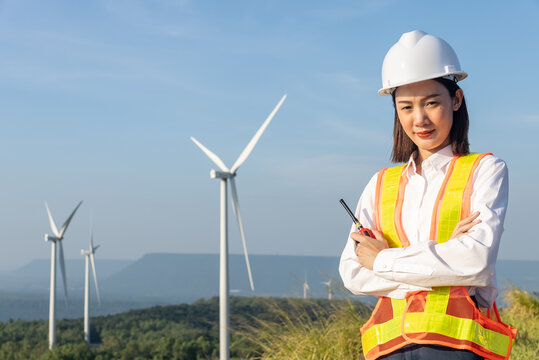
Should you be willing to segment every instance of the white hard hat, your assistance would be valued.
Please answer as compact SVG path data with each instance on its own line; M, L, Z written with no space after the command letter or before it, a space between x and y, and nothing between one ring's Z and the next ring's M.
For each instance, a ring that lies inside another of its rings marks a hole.
M400 86L420 81L442 77L447 77L455 81L459 81L467 77L467 73L461 71L460 63L455 52L447 42L440 38L416 29L415 31L404 33L399 40L388 52L385 57L382 68L382 83L383 87L377 92L381 95L391 95L394 89Z

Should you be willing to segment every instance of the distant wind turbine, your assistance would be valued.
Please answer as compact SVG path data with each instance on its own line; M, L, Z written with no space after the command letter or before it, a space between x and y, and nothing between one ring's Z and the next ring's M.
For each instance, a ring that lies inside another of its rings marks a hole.
M307 281L307 273L305 273L305 279L303 283L303 298L306 299L307 299L307 295L309 291L310 293L310 288Z
M321 283L327 286L328 301L332 299L333 291L331 285L332 281L331 277L327 282L323 282Z
M91 261L94 282L99 306L101 303L97 279L95 266L94 253L98 249L100 245L94 246L93 243L93 237L92 220L90 220L90 226L89 249L87 250L81 249L81 255L85 256L85 272L84 313L84 337L85 341L89 344L91 343L90 335L89 312L89 264Z
M51 230L53 234L52 236L47 234L45 236L45 241L51 241L51 263L50 286L49 323L49 349L53 348L56 342L55 311L56 283L56 259L57 253L56 248L56 244L58 244L59 250L60 265L62 276L65 298L66 308L68 308L68 298L66 276L64 256L62 242L65 233L75 213L82 203L82 200L76 207L68 218L64 223L59 232L46 202L45 204L49 219Z
M246 264L251 288L254 292L254 285L246 246L245 239L234 178L238 169L249 156L261 136L280 107L286 98L286 93L258 130L230 169L224 163L219 157L204 146L192 136L191 139L213 162L221 171L211 170L210 175L211 178L217 178L221 179L220 186L220 264L220 360L229 360L229 307L228 303L229 291L228 266L228 237L227 214L227 180L230 180L233 204L233 209L237 218L241 237Z

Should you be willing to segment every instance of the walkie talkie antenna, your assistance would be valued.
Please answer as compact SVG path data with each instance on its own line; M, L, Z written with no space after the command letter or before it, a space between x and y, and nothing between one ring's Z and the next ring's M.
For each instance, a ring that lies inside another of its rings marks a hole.
M372 238L376 238L375 237L371 230L363 227L362 225L354 214L347 205L343 199L340 199L340 202L352 219L359 233L363 235L368 236Z

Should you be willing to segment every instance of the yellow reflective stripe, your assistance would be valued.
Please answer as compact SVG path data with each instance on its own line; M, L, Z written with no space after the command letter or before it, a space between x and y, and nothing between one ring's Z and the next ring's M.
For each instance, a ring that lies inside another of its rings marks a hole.
M381 216L382 228L384 236L387 240L390 248L402 247L396 228L394 218L399 187L400 177L403 169L405 165L398 166L387 169L383 177L380 207L377 211L381 211Z
M509 336L484 328L477 322L472 319L466 319L444 314L407 313L404 320L404 328L407 334L414 333L423 333L428 332L447 336L454 339L470 341L492 352L502 356L506 356L509 348L510 340Z
M439 213L437 237L436 239L439 244L448 240L452 234L457 224L461 219L462 206L464 193L469 176L473 176L471 170L476 159L481 154L470 154L457 159L456 163L450 178L447 184L446 190L443 196Z
M386 322L379 324L374 325L362 334L362 344L365 355L376 346L383 344L400 336L401 336L401 324L402 316L398 316Z
M395 299L391 298L392 307L393 311L393 316L401 316L404 312L406 305L406 299Z
M366 355L373 347L385 343L401 335L401 319L406 306L406 299L395 299L391 298L391 302L393 311L393 319L381 324L374 325L362 334L362 344Z
M426 299L425 310L424 308L425 313L446 313L447 308L449 300L450 293L451 287L435 287L432 291L428 292Z

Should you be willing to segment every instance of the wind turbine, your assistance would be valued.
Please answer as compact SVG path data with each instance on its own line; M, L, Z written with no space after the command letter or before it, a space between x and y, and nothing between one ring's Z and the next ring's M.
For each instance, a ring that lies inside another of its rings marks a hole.
M99 248L100 245L94 246L93 243L93 237L92 220L90 220L90 228L89 249L87 250L81 249L81 255L85 256L85 272L84 313L84 339L89 345L91 341L90 336L89 313L89 263L91 262L96 293L99 305L101 305L100 295L99 292L96 274L94 255L95 251Z
M332 279L330 278L327 282L323 282L321 283L327 286L328 300L330 300L332 299L333 291L331 285Z
M56 244L58 244L59 250L60 265L62 276L64 292L65 296L66 308L68 308L68 298L66 278L64 255L62 243L65 233L75 213L82 203L82 200L76 207L68 218L64 223L59 232L56 226L47 204L45 204L49 219L51 230L53 234L52 236L47 234L45 236L45 241L51 241L51 264L50 287L49 321L49 349L53 348L56 342L55 311L56 283L56 259L57 253L56 248Z
M303 283L303 299L307 299L307 293L310 292L310 288L307 281L307 273L305 273L305 281Z
M211 170L210 177L216 179L220 179L220 289L220 360L229 360L229 306L228 302L229 292L228 265L228 237L227 214L227 181L230 180L233 204L233 208L238 222L251 289L254 292L254 286L248 256L236 189L234 178L238 169L244 162L250 154L261 136L280 107L286 98L285 94L258 130L230 169L224 163L219 157L204 146L193 137L191 139L213 162L221 171Z

